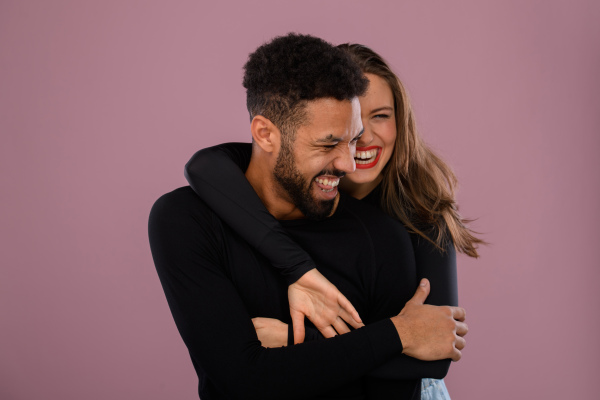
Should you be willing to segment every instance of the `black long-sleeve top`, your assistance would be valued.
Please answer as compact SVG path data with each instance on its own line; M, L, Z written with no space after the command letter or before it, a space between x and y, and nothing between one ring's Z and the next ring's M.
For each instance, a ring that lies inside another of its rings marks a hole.
M281 271L281 275L290 284L316 265L311 258L287 233L280 223L269 214L243 175L243 170L247 167L250 157L250 144L227 144L203 150L195 154L186 166L186 176L191 185L199 195L222 220L269 260L271 264ZM445 252L441 252L429 242L414 234L409 234L416 265L417 280L424 277L431 281L432 291L427 302L431 304L446 305L457 305L455 248L450 244ZM445 375L450 364L449 360L431 363L424 362L404 356L398 356L368 374L372 380L379 380L376 388L395 387L402 386L403 380L424 377L440 378ZM379 206L379 192L376 190L362 201ZM307 329L307 340L318 335L311 334ZM378 398L373 390L370 398ZM289 317L280 319L287 321ZM400 305L395 313L401 309Z
M280 224L266 209L245 177L244 172L249 164L251 155L251 143L227 143L197 151L186 165L184 173L190 185L215 213L270 261L291 284L316 265L309 254L290 238ZM417 277L430 279L431 292L427 300L427 304L458 306L458 297L455 247L451 242L447 243L444 251L440 251L429 241L415 233L409 233L417 268ZM379 186L362 200L376 207L380 207L381 190Z
M434 375L443 376L447 370L447 362L423 362L402 355L401 341L390 318L411 298L417 286L417 274L409 237L405 229L376 209L350 197L342 197L333 216L323 221L299 220L279 222L291 240L310 250L322 274L340 289L356 307L367 326L334 338L274 349L262 348L251 321L253 317L270 317L290 323L287 296L287 281L271 266L270 262L217 216L188 186L162 196L154 205L149 219L149 235L153 258L175 322L188 349L199 379L199 393L202 399L334 399L419 398L420 377ZM392 381L368 375L369 371L391 360L406 363L401 376Z

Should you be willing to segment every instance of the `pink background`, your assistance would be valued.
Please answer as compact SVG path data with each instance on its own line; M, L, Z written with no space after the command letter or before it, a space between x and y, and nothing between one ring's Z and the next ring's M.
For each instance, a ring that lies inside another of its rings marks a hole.
M196 375L171 317L151 259L146 230L149 209L158 196L184 184L183 165L196 149L226 141L248 141L250 137L240 74L248 53L273 36L295 31L317 35L336 44L349 41L367 44L388 58L411 92L424 136L454 167L462 183L459 195L462 215L479 218L473 225L491 245L481 250L481 260L459 259L461 302L467 310L470 329L463 360L453 366L446 382L454 399L592 398L597 395L600 347L598 243L600 88L600 7L597 1L506 0L502 1L365 1L241 2L237 5L195 1L1 1L0 6L0 160L1 170L0 399L196 399Z

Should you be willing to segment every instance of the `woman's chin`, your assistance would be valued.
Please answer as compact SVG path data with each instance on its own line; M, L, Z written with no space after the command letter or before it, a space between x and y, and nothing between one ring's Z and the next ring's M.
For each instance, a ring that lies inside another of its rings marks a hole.
M374 171L357 170L351 174L346 175L340 182L339 187L342 191L354 196L355 194L362 198L377 186L381 180L382 176Z
M374 169L356 169L353 173L346 175L343 180L347 183L353 186L362 185L366 185L370 184L374 181L378 180L378 175Z

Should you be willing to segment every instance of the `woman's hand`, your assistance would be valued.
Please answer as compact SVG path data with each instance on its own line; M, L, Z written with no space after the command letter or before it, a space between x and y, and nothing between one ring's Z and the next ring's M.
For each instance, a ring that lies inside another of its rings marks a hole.
M288 325L276 319L258 317L252 319L257 335L263 347L272 348L287 346L288 336Z
M364 326L358 313L346 297L316 269L312 269L288 288L288 296L294 336L294 344L302 343L305 337L304 318L307 317L326 338L349 332L348 328L344 321L356 329Z

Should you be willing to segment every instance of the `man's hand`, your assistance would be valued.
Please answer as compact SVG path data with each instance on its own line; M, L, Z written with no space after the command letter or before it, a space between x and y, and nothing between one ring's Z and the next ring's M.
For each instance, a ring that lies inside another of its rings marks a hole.
M451 359L457 362L461 357L461 351L465 346L465 340L463 336L468 332L468 326L464 323L465 317L465 310L458 307L423 305L429 293L430 287L428 279L423 279L413 298L407 302L401 313L392 319L397 329L403 345L403 354L422 360L429 361L445 359Z
M305 337L304 318L307 317L326 338L349 332L348 328L344 321L356 329L364 326L356 310L343 294L316 269L312 269L288 288L288 296L294 336L294 344L302 343Z
M268 348L273 348L287 346L288 338L288 325L277 319L257 317L252 319L258 338L260 341L262 346Z

